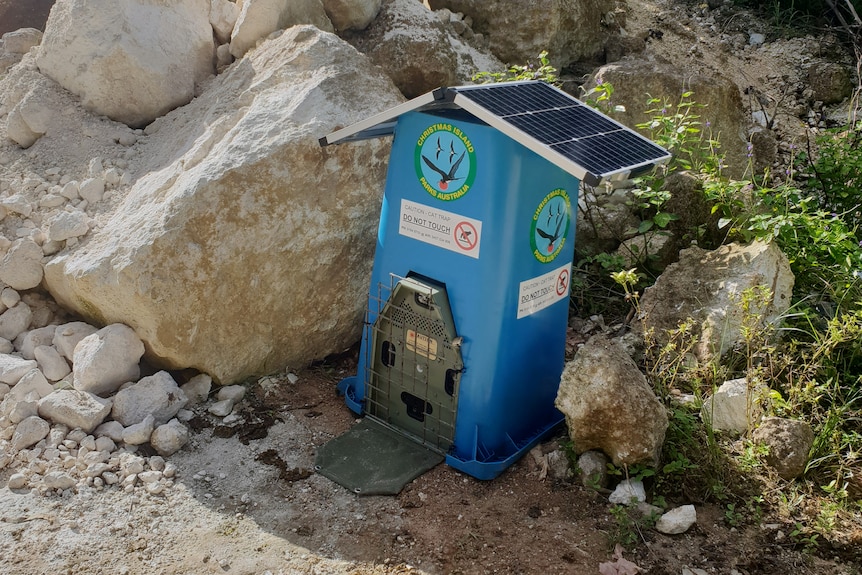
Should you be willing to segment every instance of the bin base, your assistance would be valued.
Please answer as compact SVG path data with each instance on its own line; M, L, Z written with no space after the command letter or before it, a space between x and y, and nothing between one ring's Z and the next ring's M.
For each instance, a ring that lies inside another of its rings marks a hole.
M352 411L358 415L363 415L363 405L362 400L356 397L356 385L358 381L357 376L351 376L341 380L337 385L337 391L344 396L345 403Z
M450 466L481 480L489 480L495 478L538 444L550 437L564 420L564 416L560 414L546 426L540 429L533 435L523 441L511 442L512 450L505 453L492 453L485 456L479 455L483 450L480 445L474 446L474 456L470 459L462 458L454 454L447 454L445 462Z

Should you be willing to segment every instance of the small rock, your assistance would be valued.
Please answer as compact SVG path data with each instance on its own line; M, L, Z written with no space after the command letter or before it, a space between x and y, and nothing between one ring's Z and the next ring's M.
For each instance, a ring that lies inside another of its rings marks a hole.
M5 287L0 294L0 301L7 309L15 306L21 300L20 295L17 291L10 287Z
M140 375L139 362L145 351L142 341L131 328L123 324L116 323L105 327L79 341L74 350L72 362L74 375L74 387L79 390L101 395L106 395L114 392L124 383L137 380ZM120 421L126 425L130 423Z
M754 431L752 438L754 442L766 445L769 449L765 458L767 464L775 469L781 477L788 480L798 477L804 473L808 462L808 456L814 441L814 434L812 428L807 422L773 417L769 417Z
M12 490L16 489L20 489L24 488L27 484L27 480L26 476L22 473L16 473L10 476L7 484L8 488Z
M107 436L101 436L96 438L95 437L94 447L97 451L110 453L116 450L116 445L113 439Z
M47 326L45 327L31 330L24 333L16 339L15 343L16 347L24 358L30 360L35 359L35 348L39 346L47 346L51 345L54 337L56 326Z
M27 373L32 370L38 368L37 362L32 360L28 360L15 356L7 354L0 354L0 382L13 386Z
M45 397L54 391L53 388L41 372L37 369L31 369L20 378L17 385L10 391L10 395L19 400L23 399L31 393L35 392L39 399Z
M25 332L31 323L32 319L32 312L29 306L22 301L13 307L7 310L0 315L0 337L4 338L11 341L16 339L20 335Z
M758 46L764 44L766 39L765 35L760 33L751 33L749 36L749 44L753 46Z
M594 488L606 488L608 484L607 464L610 462L607 456L600 452L596 451L587 451L579 456L577 464L580 474L582 484L587 487Z
M163 457L159 456L153 456L148 459L148 464L151 470L158 471L163 471L165 467L166 463Z
M621 481L608 498L611 503L629 506L638 504L646 501L646 495L644 486L642 482L638 480L628 479Z
M239 385L231 385L220 388L216 396L218 401L228 400L228 399L236 403L242 400L246 392L246 388Z
M658 531L665 534L678 534L686 532L690 527L696 523L696 511L694 505L685 505L667 512L661 516L655 526Z
M199 374L192 378L179 388L185 393L188 400L186 406L191 407L200 404L206 400L211 389L212 383L212 378L206 374Z
M151 415L155 418L155 425L160 425L172 419L180 409L185 406L187 399L185 395L168 372L160 371L153 375L143 378L137 383L120 390L114 397L112 416L115 420L126 426L142 421L146 416Z
M31 447L47 436L50 430L50 424L43 419L37 416L32 416L25 419L18 424L12 437L11 446L13 450L17 451Z
M72 362L75 348L82 339L97 332L99 329L84 322L70 322L56 328L54 338L52 342L53 346L68 360Z
M59 381L71 373L71 368L66 361L53 346L38 346L34 351L35 358L42 372L47 379L54 382Z
M20 291L34 288L39 285L43 277L43 268L41 260L43 256L42 248L36 242L29 238L22 238L15 241L6 253L0 265L0 280L12 288ZM14 337L7 337L7 339L14 339Z
M219 401L215 403L208 408L209 413L218 417L224 417L231 413L234 405L233 401L229 399L224 399L226 400Z
M140 422L126 427L123 432L123 441L129 445L140 445L148 442L153 432L155 421L153 415L148 415Z
M761 400L767 388L761 383L752 383L750 386L745 377L724 382L713 395L704 399L701 414L702 420L716 429L726 431L743 432L754 426L759 419L762 412Z
M89 178L80 183L78 194L91 205L96 203L102 200L105 190L105 180L100 176L98 177Z
M189 441L189 433L187 428L174 418L170 422L155 429L150 439L151 446L161 455L166 456L171 455L183 447Z
M74 488L76 485L75 479L65 472L57 471L53 471L48 473L43 477L42 484L49 489L55 489L62 490Z
M103 399L93 394L72 389L61 389L50 394L39 401L39 414L57 423L66 424L69 428L79 428L89 433L102 423L110 412L112 403L110 399Z
M108 438L115 442L123 441L123 426L119 422L113 421L108 421L98 426L93 432L97 439L104 437Z
M58 213L55 217L50 220L47 230L47 237L49 241L57 242L61 242L70 238L82 236L89 232L89 216L81 211L75 210L70 212L64 211Z

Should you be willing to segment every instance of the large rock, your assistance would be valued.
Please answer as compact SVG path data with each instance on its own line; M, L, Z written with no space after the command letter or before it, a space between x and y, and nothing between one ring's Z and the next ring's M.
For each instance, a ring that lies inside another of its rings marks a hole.
M101 424L110 412L112 403L110 399L103 399L93 394L72 389L64 389L53 392L39 401L38 411L40 416L53 422L66 425L71 429L80 428L87 433L92 432L97 426Z
M580 453L593 449L599 449L609 456L616 465L630 465L638 463L657 465L668 423L666 410L647 383L644 376L622 346L603 337L597 336L592 338L578 350L573 360L567 363L561 377L556 406L565 416L570 435L576 452Z
M588 59L601 55L609 38L608 29L602 25L604 16L615 9L616 3L612 0L551 0L547 1L499 0L492 2L485 0L425 0L435 10L443 8L462 13L472 18L474 31L485 35L489 39L491 51L501 60L510 64L520 64L533 59L543 50L547 50L553 64L559 69L573 61Z
M111 0L65 0L54 5L47 23L37 59L38 69L68 90L78 95L87 109L134 127L145 125L169 111L188 102L194 97L195 85L213 73L214 44L212 27L209 22L210 0L185 0L174 2L159 0L130 0L122 2Z
M266 374L288 365L301 365L349 346L358 339L365 303L389 148L387 140L372 140L320 149L319 137L402 102L401 96L382 72L336 36L302 25L268 41L216 79L208 91L192 103L147 128L164 158L175 153L175 162L139 180L111 219L74 252L57 256L47 265L46 283L58 302L100 324L119 322L132 326L148 347L148 358L166 368L195 368L226 384L253 374Z
M124 383L136 381L140 375L139 362L144 353L144 346L134 330L123 324L111 324L80 341L75 348L73 358L74 388L99 395L106 395L115 391Z
M786 419L775 417L769 417L755 430L752 436L753 441L767 446L768 452L765 458L768 465L774 468L782 478L789 480L801 476L805 471L814 439L814 434L810 424L804 421Z
M145 377L135 384L120 390L113 398L112 418L127 427L142 422L149 415L153 416L155 425L160 425L165 423L175 416L179 410L185 406L188 400L184 392L180 390L174 379L164 370L151 376Z
M730 78L717 74L707 76L680 73L679 67L667 62L649 59L629 59L605 65L597 70L585 88L591 88L600 83L611 83L614 88L612 104L625 106L625 112L614 112L613 118L630 127L651 121L657 112L647 113L648 109L656 108L661 109L662 105L647 105L647 99L651 97L667 101L670 105L667 110L666 115L676 113L672 106L679 102L681 94L686 91L693 92L692 100L706 106L696 110L705 130L708 121L709 125L707 135L721 142L721 152L725 155L727 167L725 174L740 178L748 165L748 120L743 112L744 108L738 87Z
M405 96L411 98L443 86L449 86L468 83L477 71L501 71L505 66L491 55L475 48L466 42L420 3L415 0L386 0L377 18L363 33L345 33L345 38L387 72L395 84Z
M238 59L243 56L260 41L275 31L296 25L311 24L324 31L334 31L332 24L327 17L321 0L243 0L230 40L230 53Z
M323 0L323 4L326 14L336 30L340 31L349 30L363 30L372 22L379 12L383 0Z
M694 319L693 337L697 338L694 352L698 359L707 362L743 342L743 322L755 323L761 327L776 320L790 305L794 280L787 258L774 243L755 242L749 245L729 244L710 252L696 247L680 251L680 261L669 266L652 287L645 290L640 302L642 326L653 329L660 346L667 341L669 331L677 329L681 322ZM747 315L743 313L742 299L744 291L763 285L772 293L766 302L755 298Z

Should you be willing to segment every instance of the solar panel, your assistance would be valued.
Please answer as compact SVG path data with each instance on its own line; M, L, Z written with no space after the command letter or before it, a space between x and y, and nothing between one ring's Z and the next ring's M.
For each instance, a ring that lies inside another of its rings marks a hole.
M588 184L595 185L609 179L622 179L634 176L670 159L669 152L642 136L551 85L538 81L525 81L438 89L320 138L321 146L392 134L398 116L408 112L460 108L499 130L541 156Z
M613 176L625 177L643 171L669 159L670 155L666 150L565 93L543 82L518 82L453 88L448 89L454 93L453 102L588 183L594 185Z

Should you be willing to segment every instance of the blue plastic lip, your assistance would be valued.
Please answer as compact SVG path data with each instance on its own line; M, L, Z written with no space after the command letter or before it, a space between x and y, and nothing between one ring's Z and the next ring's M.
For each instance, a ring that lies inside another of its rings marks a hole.
M356 391L357 376L351 376L341 380L337 385L337 390L344 395L345 403L349 409L358 415L362 415L364 411L364 406L362 401L355 401Z
M445 462L448 465L480 480L490 480L494 479L538 444L544 441L554 433L556 429L566 418L560 414L553 422L537 432L525 445L504 459L492 461L467 460L459 458L452 454L447 454Z

